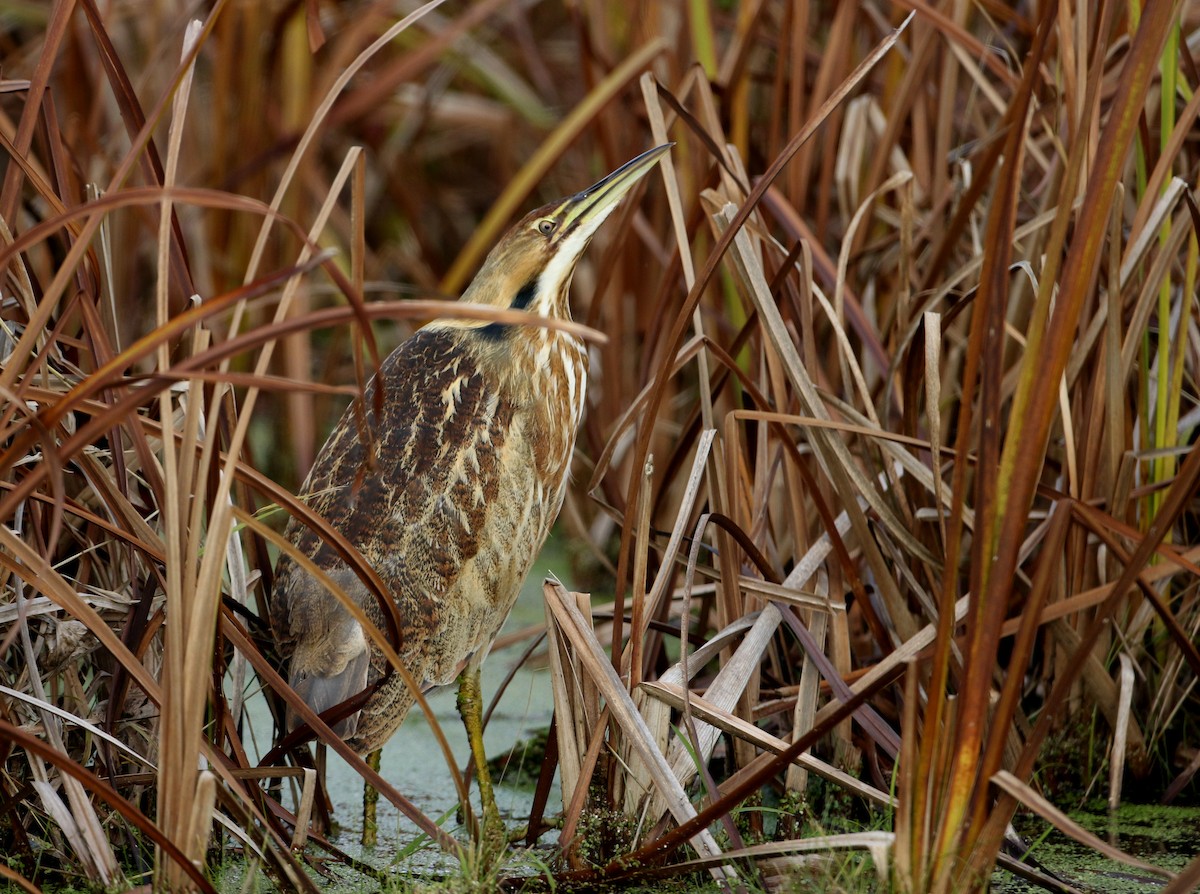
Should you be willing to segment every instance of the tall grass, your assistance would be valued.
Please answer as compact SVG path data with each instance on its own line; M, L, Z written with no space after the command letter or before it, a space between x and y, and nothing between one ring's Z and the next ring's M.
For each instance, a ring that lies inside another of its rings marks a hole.
M1196 793L1198 493L1196 124L1200 9L1195 3L856 3L664 1L660 2L207 3L197 24L174 3L60 2L5 13L0 101L0 394L0 723L6 876L30 889L74 879L212 891L204 867L236 847L288 889L315 890L298 844L326 808L293 744L249 723L244 702L262 686L277 719L289 701L312 730L445 849L456 843L330 733L287 689L267 619L283 519L299 515L380 586L351 547L292 496L327 429L390 348L427 318L484 312L448 304L513 217L535 203L573 192L650 144L676 141L671 157L600 235L578 274L574 305L597 370L560 530L576 559L545 592L558 758L543 765L528 843L551 824L553 773L561 776L560 858L549 868L563 884L704 870L729 883L756 869L795 870L807 849L865 848L888 885L904 891L965 891L985 886L1019 805L1061 826L1071 794L1040 785L1047 740L1096 741L1113 804L1127 779L1166 798ZM802 827L822 798L842 827ZM1200 876L1196 863L1167 885L1183 891ZM279 780L308 780L297 804Z

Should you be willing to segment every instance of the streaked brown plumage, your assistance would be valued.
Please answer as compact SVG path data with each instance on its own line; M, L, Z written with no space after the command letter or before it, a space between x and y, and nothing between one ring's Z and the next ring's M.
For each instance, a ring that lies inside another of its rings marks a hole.
M375 380L369 383L361 408L375 437L370 458L351 407L328 438L303 488L309 505L360 550L390 591L402 622L399 654L416 680L429 687L460 679L460 700L471 695L469 684L504 621L561 506L576 434L583 414L588 367L586 347L576 336L546 327L440 320L424 327L392 353L382 364L383 406L377 418L374 409ZM290 657L289 683L318 714L361 691L373 680L386 678L358 713L336 729L361 753L381 746L403 720L414 698L336 596L285 556L277 570L274 626ZM517 223L494 248L461 301L525 309L551 318L570 319L568 294L574 268L594 233L623 195L670 147L662 146L643 154L584 192L536 210ZM335 550L294 519L287 528L288 539L326 571L381 630L388 630L380 606ZM482 762L477 703L462 709L478 766ZM490 784L481 773L485 809L489 811Z

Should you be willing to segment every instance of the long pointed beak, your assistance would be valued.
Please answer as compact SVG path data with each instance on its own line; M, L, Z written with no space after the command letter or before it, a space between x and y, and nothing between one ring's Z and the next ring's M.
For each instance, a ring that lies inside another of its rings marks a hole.
M608 215L620 200L658 161L675 143L671 142L653 148L639 155L611 173L592 186L576 194L565 201L560 212L562 222L559 229L564 235L570 233L579 226L586 231L593 232Z

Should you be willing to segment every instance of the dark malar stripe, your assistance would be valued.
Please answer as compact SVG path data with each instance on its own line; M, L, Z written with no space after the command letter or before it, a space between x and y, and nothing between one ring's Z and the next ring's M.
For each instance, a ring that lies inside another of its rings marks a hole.
M539 281L535 278L526 283L518 290L510 306L513 309L526 310L535 298ZM478 334L487 341L498 341L504 339L511 331L509 324L499 323L490 323L480 329Z
M535 296L537 291L538 281L535 277L524 285L519 289L511 305L515 309L527 309Z

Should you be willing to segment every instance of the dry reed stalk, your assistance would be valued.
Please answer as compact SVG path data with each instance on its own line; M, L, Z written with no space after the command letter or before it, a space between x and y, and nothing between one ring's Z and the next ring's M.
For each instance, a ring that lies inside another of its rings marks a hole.
M160 394L161 460L165 489L162 522L165 534L166 610L172 621L167 624L163 650L163 698L159 729L158 821L166 835L181 844L189 860L202 866L210 832L216 793L213 776L201 764L202 731L208 704L208 678L222 587L220 576L204 575L201 555L226 555L227 541L218 528L206 538L204 505L195 495L196 483L204 478L215 444L205 432L203 386L194 380L179 392L181 425L177 413L174 388ZM174 98L163 184L169 190L175 183L192 80L192 68L189 64ZM172 204L167 198L160 209L156 323L165 327L170 316L168 286ZM155 887L161 890L193 890L184 870L160 852L156 854ZM185 64L193 57L202 24L197 20L189 25L181 52ZM160 342L155 360L160 371L171 367L171 345ZM198 329L188 347L193 354L208 348L208 332ZM214 406L221 400L219 387L213 398Z
M595 728L587 723L582 677L573 650L569 648L569 641L562 638L548 603L545 609L550 676L556 722L560 782L564 811L575 797L581 780L580 761L589 749L590 732ZM585 612L584 616L591 627L591 612ZM585 789L589 780L584 780Z
M547 582L544 587L547 608L562 635L573 645L583 673L589 676L606 700L608 708L630 746L649 767L657 791L665 797L668 809L678 822L683 823L696 815L686 795L660 753L655 749L652 735L592 633L569 594L560 585ZM708 830L699 830L692 841L697 851L706 856L719 856L720 850ZM724 864L712 869L713 876L719 880L736 878L736 873Z
M746 740L762 750L778 754L787 748L788 743L769 734L704 698L677 685L660 683L642 683L642 688L646 693L677 710L684 710L685 703L698 719L725 732ZM852 793L885 807L894 806L894 801L889 795L806 753L801 753L794 760L795 768L812 772Z
M581 265L575 301L597 373L563 525L582 546L563 578L597 594L593 607L567 599L553 623L561 759L577 780L564 795L563 831L572 840L590 811L624 811L640 824L639 861L661 861L702 826L723 819L731 845L690 870L741 855L781 874L800 870L795 829L774 849L739 849L732 814L764 785L812 796L798 768L898 777L894 879L912 891L979 886L993 863L1015 797L1034 770L1051 727L1076 723L1125 762L1126 787L1163 754L1183 758L1169 796L1195 784L1186 720L1194 713L1197 625L1194 473L1197 216L1188 188L1195 171L1197 5L1127 4L818 4L791 2L645 4L616 17L608 5L423 4L398 25L382 3L344 9L217 3L183 65L153 55L183 37L184 14L159 0L143 9L79 0L5 23L6 79L0 82L0 149L11 161L0 188L0 566L0 684L15 724L0 727L13 752L4 802L22 805L6 844L28 861L31 841L47 844L38 883L60 864L107 872L76 853L101 839L124 871L132 842L155 845L188 885L207 885L193 863L209 830L200 764L216 773L217 821L288 885L313 890L288 846L300 832L252 764L243 686L283 687L265 626L277 518L258 514L271 502L305 514L289 497L322 430L394 342L423 317L486 312L426 300L383 301L400 281L427 293L462 280L518 207L559 194L646 144L676 141L671 157ZM659 772L695 738L711 753L684 797L702 797L697 821L679 810L657 829L642 791L678 790ZM179 634L188 623L215 638L192 688L159 685L178 676ZM682 865L633 870L575 847L562 881L684 870ZM156 704L172 717L213 721L157 749ZM610 640L624 695L601 688L593 647ZM179 139L187 77L194 78L190 127L206 122L204 140ZM1135 665L1137 686L1120 684L1117 651ZM742 805L740 818L767 835L761 815ZM266 361L280 337L299 349ZM185 771L153 792L168 763ZM385 788L418 825L429 820Z

